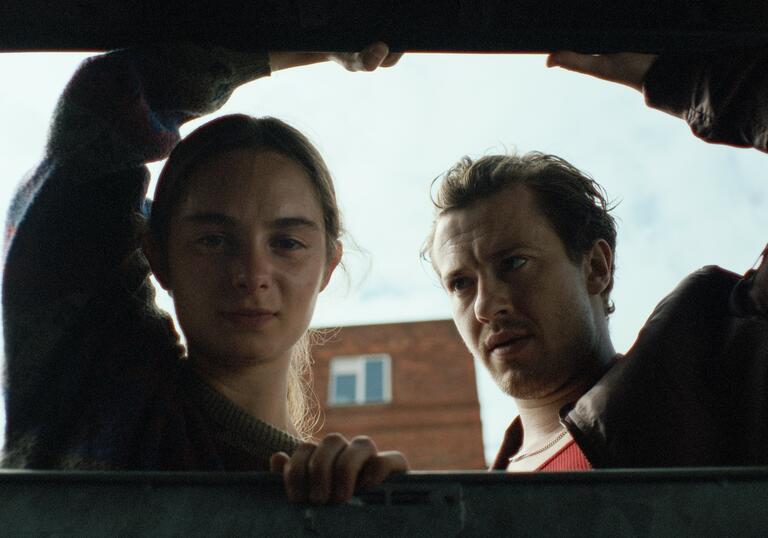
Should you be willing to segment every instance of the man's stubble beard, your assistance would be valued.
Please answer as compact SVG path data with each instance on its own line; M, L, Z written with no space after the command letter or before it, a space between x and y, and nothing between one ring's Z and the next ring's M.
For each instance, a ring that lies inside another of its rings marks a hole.
M501 390L516 399L532 400L545 398L572 383L576 383L583 377L592 376L596 360L598 344L597 332L594 325L586 321L566 349L554 350L543 356L528 358L524 361L510 361L502 372L489 368L492 377ZM486 366L492 365L490 356L480 358Z

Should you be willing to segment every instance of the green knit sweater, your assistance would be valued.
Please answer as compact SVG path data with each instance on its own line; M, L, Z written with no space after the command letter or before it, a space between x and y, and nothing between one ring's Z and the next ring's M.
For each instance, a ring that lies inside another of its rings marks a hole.
M290 434L254 417L225 397L193 373L187 378L186 387L191 401L198 405L208 422L209 431L226 469L236 471L268 470L271 454L281 451L291 454L300 441Z

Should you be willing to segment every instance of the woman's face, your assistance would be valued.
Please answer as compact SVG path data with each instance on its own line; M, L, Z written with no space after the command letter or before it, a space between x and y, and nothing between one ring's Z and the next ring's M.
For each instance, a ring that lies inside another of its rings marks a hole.
M242 149L217 155L193 169L185 195L180 199L170 223L166 271L160 280L172 293L179 322L188 342L190 355L199 359L216 361L219 365L244 366L266 361L289 360L292 347L308 328L318 294L325 286L339 259L328 261L323 215L315 190L303 168L292 160L277 153Z

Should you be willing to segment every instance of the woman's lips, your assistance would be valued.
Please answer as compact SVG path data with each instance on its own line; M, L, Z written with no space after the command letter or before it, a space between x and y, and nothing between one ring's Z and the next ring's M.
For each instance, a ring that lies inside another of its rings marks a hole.
M261 329L271 321L276 318L276 312L272 312L267 310L258 309L256 310L245 310L225 311L221 312L221 316L229 322L238 327L246 329Z

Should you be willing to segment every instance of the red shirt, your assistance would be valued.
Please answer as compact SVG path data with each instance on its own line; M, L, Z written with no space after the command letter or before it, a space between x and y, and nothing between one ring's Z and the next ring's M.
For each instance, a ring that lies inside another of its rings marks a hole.
M536 470L546 472L571 471L577 471L592 470L591 465L584 454L574 440L570 439L564 447L546 461ZM504 440L493 464L490 470L507 470L509 463L509 458L518 452L522 444L523 435L522 424L518 415L507 430Z
M566 445L539 467L535 470L546 472L571 471L577 471L592 470L592 467L578 445L571 438Z

